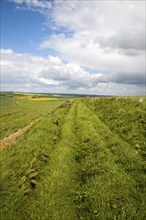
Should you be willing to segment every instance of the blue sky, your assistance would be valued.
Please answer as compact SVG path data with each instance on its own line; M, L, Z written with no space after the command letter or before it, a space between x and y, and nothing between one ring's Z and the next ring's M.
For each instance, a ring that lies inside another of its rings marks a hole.
M36 12L32 12L31 10L17 9L17 5L12 2L8 1L10 0L4 0L6 1L1 1L1 8L2 6L1 13L1 47L7 49L11 48L13 50L19 53L30 53L36 55L36 54L40 55L40 54L44 55L48 54L48 52L37 50L37 46L40 41L40 39L42 39L47 35L51 33L51 30L46 28L45 27L44 22L45 24L45 19L44 15L41 14Z
M78 1L67 1L63 0L59 1L37 0L6 0L1 2L1 59L2 63L1 72L1 86L2 90L14 90L36 92L49 92L82 93L116 95L133 95L145 93L145 18L144 1Z

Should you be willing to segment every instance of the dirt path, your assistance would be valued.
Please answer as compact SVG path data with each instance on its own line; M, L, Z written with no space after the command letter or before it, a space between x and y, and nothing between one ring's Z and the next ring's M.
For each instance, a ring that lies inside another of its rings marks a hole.
M30 129L33 125L37 123L41 118L39 118L35 120L30 123L30 124L23 128L18 130L18 131L12 134L7 137L3 138L5 139L0 140L0 151L1 151L6 147L11 146L16 140L16 139Z

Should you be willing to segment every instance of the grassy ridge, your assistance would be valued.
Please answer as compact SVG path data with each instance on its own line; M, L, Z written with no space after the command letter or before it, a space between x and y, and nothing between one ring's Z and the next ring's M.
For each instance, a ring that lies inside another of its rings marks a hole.
M136 144L142 146L146 144L145 136L146 124L146 97L145 96L141 97L130 97L108 98L87 99L86 98L84 103L97 115L113 132L118 134L123 140L135 146Z
M76 157L75 157L80 166L79 168L78 175L81 183L81 187L76 200L77 208L79 215L82 219L144 219L146 214L145 209L145 195L146 197L145 186L146 179L145 172L144 163L141 157L126 143L120 139L117 135L113 134L105 124L95 115L83 105L79 104L78 109L77 133L78 139L78 149Z
M102 120L100 111L95 110L98 101L88 100L83 101L79 100L72 102L65 103L51 115L45 117L40 121L30 130L17 140L12 148L3 150L1 157L2 179L1 177L2 193L2 201L1 205L2 215L1 219L24 219L67 220L73 220L82 219L87 220L91 219L96 220L115 219L144 220L146 216L145 205L146 207L146 193L145 189L146 177L145 173L146 165L143 155L133 147L132 143L119 133ZM103 114L108 114L107 109L103 109ZM138 139L139 130L135 130ZM115 104L116 109L116 102L120 103L119 99L116 99ZM111 107L111 113L115 109ZM144 127L139 128L143 131ZM118 115L115 115L117 119L118 121ZM139 143L143 143L141 139ZM119 120L121 119L119 114Z

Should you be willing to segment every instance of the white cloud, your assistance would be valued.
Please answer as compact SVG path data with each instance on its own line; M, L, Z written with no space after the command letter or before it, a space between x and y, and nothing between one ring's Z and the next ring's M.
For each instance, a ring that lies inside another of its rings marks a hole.
M41 11L42 13L45 12L46 8L48 11L52 6L52 5L51 1L45 1L47 0L42 1L38 0L9 0L11 1L18 4L26 4L26 5L30 11L31 10L32 10L36 8L44 9L44 11Z
M144 70L145 59L144 52L139 52L139 54L132 56L126 55L122 53L116 49L111 51L112 50L108 50L101 48L97 45L95 45L92 41L88 41L88 43L86 46L85 44L87 40L85 42L85 38L81 35L77 34L72 38L65 37L65 35L61 34L59 35L53 35L51 36L41 44L41 48L50 48L50 47L54 48L62 53L62 57L67 60L69 61L73 61L79 64L80 65L86 66L97 70L106 70L110 72L126 72L135 73L135 72L144 74L145 68Z
M1 49L1 53L4 54L2 53L7 54L13 54L13 50L9 49L5 50L6 49Z
M63 27L72 32L71 36L66 34L68 33L55 34L45 39L40 45L41 49L52 48L60 52L63 58L97 70L105 70L115 74L123 73L127 73L134 76L136 74L140 76L145 74L145 42L144 27L145 23L144 2L132 1L127 1L123 2L119 1L72 1L59 1L54 8L52 16L56 25Z
M73 63L64 63L57 57L50 56L50 55L46 58L38 56L27 54L18 54L12 51L8 50L2 49L1 52L1 70L2 89L7 90L31 90L43 92L43 91L52 92L78 93L107 94L127 94L131 93L131 87L121 86L115 83L110 73L105 76L103 73L91 74L86 71L77 64ZM140 87L135 87L137 88L136 92L143 93L144 88Z

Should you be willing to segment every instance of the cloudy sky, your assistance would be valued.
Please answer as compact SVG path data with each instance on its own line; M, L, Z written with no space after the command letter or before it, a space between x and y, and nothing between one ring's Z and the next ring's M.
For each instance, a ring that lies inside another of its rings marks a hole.
M93 94L106 95L136 95L145 93L145 1L141 0L137 1L100 0L60 0L1 0L1 90L14 91L41 92Z

